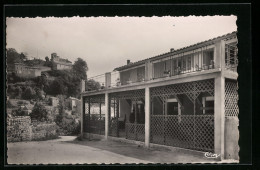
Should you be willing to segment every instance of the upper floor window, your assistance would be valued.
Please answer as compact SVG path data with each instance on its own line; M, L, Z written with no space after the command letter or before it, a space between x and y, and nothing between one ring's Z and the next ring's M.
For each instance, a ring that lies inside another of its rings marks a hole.
M213 66L214 64L214 51L212 48L211 50L207 50L203 52L203 65L204 69L208 69L208 68Z

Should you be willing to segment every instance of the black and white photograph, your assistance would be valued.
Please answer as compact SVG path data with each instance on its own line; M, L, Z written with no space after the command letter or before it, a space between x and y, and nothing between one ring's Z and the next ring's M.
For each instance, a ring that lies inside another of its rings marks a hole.
M214 15L196 16L192 14L188 16L110 16L88 17L81 16L65 17L6 17L6 121L7 161L8 165L89 164L150 164L207 163L218 164L227 163L238 164L240 160L239 153L240 149L239 114L238 72L239 60L237 15Z

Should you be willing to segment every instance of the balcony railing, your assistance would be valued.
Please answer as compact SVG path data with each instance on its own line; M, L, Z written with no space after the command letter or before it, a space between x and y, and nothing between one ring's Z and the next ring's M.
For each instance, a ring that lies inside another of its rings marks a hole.
M219 66L214 64L214 63L212 60L210 65L202 65L200 68L197 64L195 67L185 68L178 67L175 69L171 69L163 71L163 74L155 76L154 75L153 73L153 79L157 79L160 78L176 76L178 75L191 73L204 71L214 69L219 68Z
M85 83L86 83L86 86L85 91L97 91L110 88L113 88L125 86L133 84L137 84L141 82L144 82L149 81L151 80L139 79L139 78L134 81L132 80L126 81L125 80L123 84L120 80L120 74L118 71L114 71L109 73L99 75L94 77L89 78ZM213 61L209 62L212 64L208 65L204 65L201 67L200 68L197 64L195 67L186 68L182 68L178 67L176 69L168 70L164 71L162 75L155 77L153 75L152 79L157 79L161 78L172 77L184 74L188 74L197 72L201 72L205 71L219 68L219 66L214 64L214 62ZM110 81L106 83L106 74L109 74L109 77L107 81Z

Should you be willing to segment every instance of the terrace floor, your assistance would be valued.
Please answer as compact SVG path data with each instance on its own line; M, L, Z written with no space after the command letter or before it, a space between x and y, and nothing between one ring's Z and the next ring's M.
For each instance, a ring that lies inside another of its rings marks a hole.
M126 164L124 163L145 163L143 164L152 163L223 163L222 162L213 160L202 156L194 155L183 153L179 150L173 151L166 148L154 148L146 149L138 145L134 144L124 143L116 141L94 140L90 140L92 141L86 139L82 141L76 139L76 137L64 136L59 139L44 141L19 142L7 144L7 154L8 158L7 160L8 164L90 164L95 163L99 164L103 163L107 164L114 163ZM225 163L235 163L232 161L225 161Z

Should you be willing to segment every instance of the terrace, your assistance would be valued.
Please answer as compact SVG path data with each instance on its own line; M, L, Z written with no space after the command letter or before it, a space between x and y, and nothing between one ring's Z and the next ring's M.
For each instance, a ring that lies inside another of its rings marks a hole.
M228 40L217 43L212 43L202 47L198 46L189 50L183 51L182 49L174 51L151 58L133 63L129 63L126 65L115 69L114 71L99 75L88 79L100 84L94 88L87 84L88 88L87 86L85 93L96 91L100 91L109 89L113 89L123 87L135 86L150 83L163 81L171 79L175 79L190 76L207 74L209 73L223 71L233 72L237 73L238 60L237 56L238 52L236 44L236 41L232 41ZM221 50L222 47L225 50ZM225 51L222 53L219 51Z

